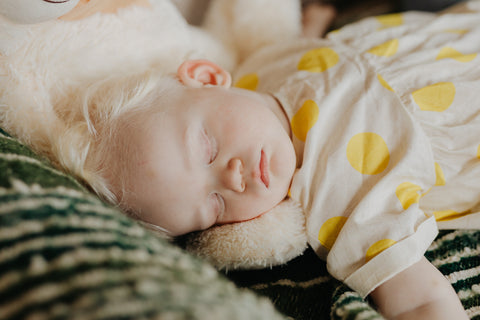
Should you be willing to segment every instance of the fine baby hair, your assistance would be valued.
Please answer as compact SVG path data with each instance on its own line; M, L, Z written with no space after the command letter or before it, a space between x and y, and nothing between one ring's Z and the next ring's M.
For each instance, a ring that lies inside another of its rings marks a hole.
M65 107L62 120L67 129L63 138L58 140L58 158L62 161L61 165L71 170L80 177L97 193L110 202L118 204L122 202L119 195L129 192L125 188L131 167L130 157L124 157L125 154L134 154L132 144L128 142L129 136L123 133L127 131L142 128L141 119L145 116L163 112L162 106L168 106L168 103L162 104L158 100L164 101L168 100L168 95L176 85L175 80L154 71L150 71L140 74L127 75L120 77L111 77L94 83L86 87L83 92L77 92L64 103ZM114 180L114 184L106 182ZM69 109L72 105L78 107ZM76 145L70 142L77 141Z

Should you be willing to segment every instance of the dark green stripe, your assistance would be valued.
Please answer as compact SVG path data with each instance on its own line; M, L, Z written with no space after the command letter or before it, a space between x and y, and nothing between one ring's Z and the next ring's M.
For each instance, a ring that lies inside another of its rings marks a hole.
M48 220L53 216L67 217L71 216L99 218L106 221L115 221L121 225L128 226L134 223L131 218L129 218L120 212L97 203L93 203L79 199L72 199L61 197L50 197L43 199L39 196L33 201L42 200L33 206L29 198L21 198L16 201L9 212L4 211L0 213L0 224L4 227L11 226L23 221L37 222L40 224ZM58 207L58 202L64 202L64 207Z
M476 295L473 291L473 295L470 298L464 299L461 300L462 304L463 305L465 309L469 309L473 307L477 307L480 306L480 295L477 293Z
M0 161L0 187L11 188L11 178L16 178L28 185L37 184L44 187L55 187L59 185L79 190L85 190L78 181L71 177L63 174L60 171L53 175L53 171L42 167L41 164L37 164L23 161L19 159L7 161ZM48 164L41 162L43 165L50 166ZM35 171L35 175L31 173Z
M437 238L436 242L442 244L437 248L432 250L428 250L424 255L431 261L447 257L451 257L453 252L460 251L467 247L472 248L470 249L477 248L480 244L480 231L470 231L466 230L464 233L460 233L454 238L450 240L442 240L448 235L455 231L442 232L438 238Z
M459 272L478 267L480 264L480 256L476 255L471 255L473 256L462 257L459 262L448 263L444 263L446 264L435 266L445 275L450 275L454 273ZM478 275L480 271L476 271Z

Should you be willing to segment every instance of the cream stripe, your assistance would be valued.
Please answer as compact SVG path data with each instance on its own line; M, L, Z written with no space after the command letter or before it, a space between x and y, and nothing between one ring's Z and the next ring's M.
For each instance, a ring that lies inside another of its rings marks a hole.
M62 246L73 246L84 245L87 239L87 235L84 233L69 233L71 234L52 237L37 238L14 245L8 248L3 248L0 252L0 261L3 261L13 259L24 252L39 250L47 247L50 248L54 248ZM114 241L118 239L118 235L114 235L106 232L98 232L93 234L89 233L88 236L88 242L105 243Z
M0 159L2 159L8 161L20 161L38 166L42 168L52 172L63 177L67 177L66 175L59 171L51 167L46 165L40 161L34 158L27 156L17 154L7 153L0 153Z
M0 132L0 137L4 139L10 140L19 143L17 144L22 144L19 141L14 138L8 136Z
M463 289L456 293L461 300L464 300L472 298L472 297L480 295L480 292L470 289L472 288L466 288L468 289ZM478 287L478 285L474 285L473 287Z
M368 308L368 305L363 301L359 301L355 300L355 301L342 305L341 309L337 307L337 311L342 309L347 310L364 309ZM362 312L367 312L369 313L373 311L374 310L365 310ZM338 311L336 315L340 315ZM358 319L362 319L361 317Z
M74 189L62 186L51 187L49 188L43 187L38 184L33 184L29 185L22 181L18 179L11 179L12 187L8 188L0 188L0 195L10 195L19 193L24 193L36 195L44 195L48 194L55 193L65 196L77 198L87 200L91 200L95 199L98 203L98 199L96 197L89 194L84 191Z
M297 282L287 279L281 279L275 282L258 284L251 286L251 288L257 290L261 290L274 286L285 286L294 288L295 287L306 288L310 288L309 287L327 282L332 279L331 278L331 277L326 276L322 276L310 280L301 282Z
M29 304L53 301L60 296L72 291L82 288L96 288L107 280L111 282L115 280L122 282L135 281L137 282L143 278L151 280L151 277L157 277L159 273L159 266L155 265L147 268L143 268L135 267L128 270L123 270L116 272L109 268L95 270L77 274L67 282L63 283L49 284L45 284L26 292L15 300L6 305L3 305L0 309L0 318L5 319L22 309L27 307Z
M464 230L457 230L444 236L435 240L430 246L428 249L428 251L436 250L437 249L442 246L444 242L453 240L458 236L468 233L468 231Z
M0 235L0 241L13 240L17 239L19 237L40 232L53 226L64 227L84 228L97 229L104 229L118 231L129 236L138 237L142 237L146 232L140 227L125 227L117 220L106 220L101 217L76 215L65 217L55 216L55 215L41 221L33 220L26 220L7 228L2 228Z
M68 175L45 164L38 160L28 156L21 155L9 153L0 153L0 159L2 159L8 161L20 161L34 165L38 166L39 167L64 178L66 178L78 185L80 185L77 180L76 180Z
M136 318L140 315L148 314L149 310L161 311L163 316L164 309L160 308L158 301L146 301L132 300L130 296L126 296L127 300L121 301L112 301L113 303L101 306L104 307L97 311L95 315L99 318L115 318L132 317ZM181 313L179 314L174 313L170 319L182 319L185 315L181 311L177 311ZM162 317L157 320L166 319Z
M65 253L54 260L49 262L45 261L43 257L39 255L32 258L28 271L14 271L4 275L0 280L0 292L20 281L26 276L40 276L57 271L70 268L85 262L99 264L114 260L119 260L135 264L149 260L154 263L166 264L165 259L158 255L150 255L146 250L129 250L127 255L124 251L117 248L105 249L98 249L96 250L84 248L79 249Z
M343 293L337 300L336 304L342 304L342 301L345 299L351 298L351 297L359 299L361 297L358 294L350 291L346 291L348 292Z
M462 248L462 250L455 253L455 255L444 258L438 258L432 261L431 263L436 266L441 266L446 264L460 262L461 258L474 257L480 255L480 244L477 244L477 247L473 249L471 248L466 247Z
M473 318L473 316L480 315L480 306L475 306L466 310L467 315L469 318Z
M23 198L12 200L6 203L0 205L0 214L8 214L17 210L24 210L37 209L38 206L50 205L56 209L63 209L72 204L72 199L62 199L57 197L59 196L54 194L49 197L46 196L42 198L33 199L31 198ZM107 207L98 202L99 203L79 203L75 204L75 208L80 212L94 212L106 215L113 217L118 217L121 213L115 209ZM88 200L88 199L81 198L77 198L74 200Z
M39 199L25 198L20 200L4 203L0 203L0 214L8 214L17 210L27 210L38 209L38 207L46 205L50 206L56 209L63 209L69 206L72 202L68 199L63 199L53 198Z
M448 275L446 275L446 278L453 284L459 281L467 279L472 277L477 276L480 274L480 266L473 268L454 272Z
M369 310L365 310L357 314L356 317L358 319L366 319L370 320L379 319L385 319L376 311L372 309L367 309ZM368 306L365 303L364 307ZM361 307L360 305L359 307ZM369 308L371 308L370 306Z

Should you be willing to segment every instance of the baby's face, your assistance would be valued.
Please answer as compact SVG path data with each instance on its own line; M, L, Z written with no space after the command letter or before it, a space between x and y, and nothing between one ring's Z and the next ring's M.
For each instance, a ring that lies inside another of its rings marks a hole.
M216 224L222 224L252 219L271 209L286 197L295 168L295 153L289 134L277 117L268 107L265 99L256 93L238 89L226 89L218 87L196 89L182 86L181 92L171 103L167 112L144 119L144 127L137 131L124 133L131 135L138 151L134 156L136 170L132 173L129 188L133 192L125 194L124 200L144 221L165 228L174 236L208 228Z

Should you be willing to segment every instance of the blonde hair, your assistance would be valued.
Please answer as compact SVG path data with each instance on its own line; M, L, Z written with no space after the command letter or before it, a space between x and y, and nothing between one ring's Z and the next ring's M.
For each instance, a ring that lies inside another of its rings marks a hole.
M134 152L133 147L128 134L120 134L125 130L134 130L141 127L142 115L147 115L165 112L169 105L169 97L173 96L180 83L172 76L165 76L151 71L142 74L128 75L94 81L66 95L55 104L56 113L61 120L63 129L61 134L56 137L52 137L52 155L62 168L79 178L101 197L114 205L118 205L126 212L130 211L127 205L122 202L122 196L127 190L129 171L132 167L131 160L125 160L123 155Z

